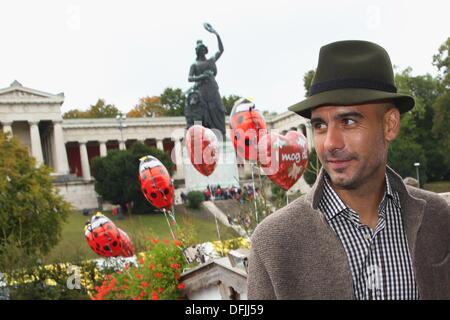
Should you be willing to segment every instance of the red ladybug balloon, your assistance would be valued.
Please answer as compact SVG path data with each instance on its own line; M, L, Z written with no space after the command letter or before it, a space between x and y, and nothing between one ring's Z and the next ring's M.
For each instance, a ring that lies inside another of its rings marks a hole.
M150 155L140 158L139 175L139 179L142 191L146 199L154 206L160 209L170 209L174 203L174 186L171 178L165 166L156 158Z
M186 134L186 142L188 154L193 165L202 175L207 176L211 175L215 169L217 164L219 148L218 147L218 141L216 136L212 130L199 125L193 125L188 130Z
M231 112L230 121L230 126L231 128L230 133L234 148L239 156L247 160L257 161L258 155L257 147L260 139L263 135L267 133L266 124L264 118L256 108L254 103L246 99L241 99L236 102Z
M306 169L308 162L308 152L307 141L303 134L296 131L289 131L285 136L274 133L270 133L261 138L259 145L259 159L261 167L265 174L275 183L285 190L287 190L298 181Z
M92 217L85 227L85 237L91 249L99 255L105 257L114 257L121 256L128 257L134 255L134 249L130 239L128 237L125 232L116 227L112 221L100 213L98 213Z
M128 236L122 229L118 228L121 238L122 248L121 253L120 255L124 257L130 257L134 255L135 253L135 251L132 243L129 237Z

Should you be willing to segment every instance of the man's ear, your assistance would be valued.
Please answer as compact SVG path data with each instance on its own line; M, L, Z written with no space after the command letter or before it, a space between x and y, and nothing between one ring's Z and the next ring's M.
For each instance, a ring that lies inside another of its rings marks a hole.
M395 107L393 107L386 110L383 118L384 126L384 133L385 139L389 142L393 141L396 138L400 131L400 114L399 110Z

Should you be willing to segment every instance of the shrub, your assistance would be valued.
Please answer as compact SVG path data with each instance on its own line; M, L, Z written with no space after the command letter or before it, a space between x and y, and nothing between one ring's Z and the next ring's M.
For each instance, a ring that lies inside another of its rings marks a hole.
M186 265L182 249L183 244L177 240L172 241L166 240L152 239L148 245L149 251L138 255L138 267L126 265L124 270L113 273L106 276L101 286L96 287L96 294L91 298L95 300L123 299L128 300L173 300L181 297L181 291L184 287L179 281L179 277Z
M52 247L56 245L59 240L63 224L70 210L70 205L57 192L53 186L49 168L43 165L36 167L35 159L29 156L27 149L19 145L15 138L9 138L0 132L0 228L2 232L0 239L0 270L6 271L25 266L23 257L38 258L48 253Z
M77 265L65 264L59 264L40 266L14 271L4 274L4 280L9 290L9 298L13 300L66 300L73 299L80 300L89 299L94 292L95 287L101 283L102 277L96 266L96 262L88 261ZM75 279L73 278L76 273L75 268L71 269L70 266L79 268L79 286L77 289ZM75 286L71 288L67 285L71 283Z
M205 199L204 194L200 191L190 191L187 195L187 201L188 207L193 209L197 209L200 207L201 201L202 203Z

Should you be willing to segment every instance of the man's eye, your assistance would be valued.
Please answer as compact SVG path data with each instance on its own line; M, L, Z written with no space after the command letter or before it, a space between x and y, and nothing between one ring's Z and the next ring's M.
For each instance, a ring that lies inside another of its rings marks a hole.
M317 130L321 130L326 128L326 125L323 123L315 123L314 125L314 129Z
M343 123L346 125L352 125L356 123L353 119L343 119Z

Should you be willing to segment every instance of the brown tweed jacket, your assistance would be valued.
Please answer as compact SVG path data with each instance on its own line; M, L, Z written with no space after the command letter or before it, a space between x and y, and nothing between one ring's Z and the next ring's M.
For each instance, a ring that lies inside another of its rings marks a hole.
M290 204L267 217L255 230L252 236L252 246L249 258L248 287L248 299L354 299L351 273L345 250L337 236L326 221L324 216L317 208L323 188L323 170L311 191ZM434 193L407 186L403 182L400 176L388 167L387 172L392 186L399 194L401 204L404 228L411 253L412 262L421 299L450 299L450 260L449 256L450 240L450 207L442 197Z

